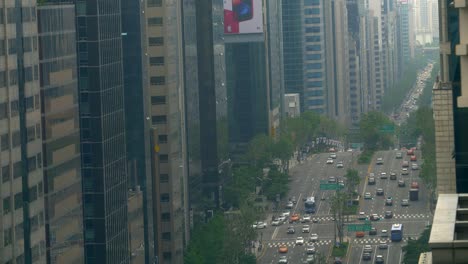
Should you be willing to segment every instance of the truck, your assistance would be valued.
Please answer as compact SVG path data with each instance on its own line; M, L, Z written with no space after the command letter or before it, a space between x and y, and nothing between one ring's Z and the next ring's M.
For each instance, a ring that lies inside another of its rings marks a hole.
M419 189L415 189L413 188L409 190L409 197L410 201L417 201L418 199L418 197Z

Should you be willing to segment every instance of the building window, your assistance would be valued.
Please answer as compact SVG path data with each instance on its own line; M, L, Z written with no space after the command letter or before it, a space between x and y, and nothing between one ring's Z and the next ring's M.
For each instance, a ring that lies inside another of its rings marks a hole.
M168 136L166 135L159 135L158 138L158 142L161 143L167 143L168 139Z
M148 7L161 7L162 5L162 0L148 0Z
M319 33L320 31L320 27L306 27L305 31L307 32L305 33Z
M4 246L7 246L11 244L12 242L12 229L10 228L8 228L4 230Z
M1 135L0 139L1 151L4 151L9 149L9 134L4 134L2 135Z
M2 178L2 182L4 183L10 180L10 166L8 165L4 166L1 169Z
M21 143L20 131L17 131L13 133L12 142L12 144L13 148L18 147Z
M307 8L304 10L304 14L309 15L315 15L320 14L320 9L318 8Z
M21 161L17 161L19 162L15 162L13 166L13 176L15 179L21 177L22 175L22 169L23 169Z
M170 197L168 193L164 193L160 195L161 201L162 202L168 202L170 201Z
M14 38L12 39L8 39L8 54L13 55L11 54L16 54L16 39Z
M23 223L21 223L23 222L19 223L15 226L15 230L16 240L19 240L23 238L24 232L23 227ZM24 262L19 262L19 263L23 263L24 264ZM17 263L18 264L18 261Z
M148 18L148 25L151 26L162 26L163 24L163 18L161 17L150 17L152 18Z
M320 60L322 58L321 54L307 54L306 57L307 60Z
M15 69L11 70L9 72L10 85L16 85L17 83L17 70Z
M169 175L167 174L160 174L160 183L165 183L169 182Z
M37 155L37 166L38 168L42 168L42 155L43 154L39 153Z
M25 105L26 111L32 111L34 108L34 97L32 96L30 97L26 97L25 100Z
M6 40L2 39L0 41L0 56L4 56L5 54L5 41ZM0 16L2 15L0 12ZM0 24L2 24L1 21Z
M321 46L319 45L307 45L306 47L306 51L319 51L321 50Z
M153 125L158 124L166 124L167 122L167 117L164 115L159 115L157 116L152 116L152 123Z
M320 23L320 18L318 17L314 17L312 18L305 18L305 24L316 24Z
M37 187L38 186L34 186L29 189L29 202L32 202L36 200L38 196Z
M9 197L7 197L3 199L3 213L4 215L10 213L11 211L11 198Z
M6 72L4 71L0 71L0 88L2 88L6 86L7 85L7 81ZM3 42L1 41L0 41L1 44Z
M164 38L162 37L150 37L149 40L149 46L160 46L164 45Z
M165 76L154 76L150 78L150 81L151 85L164 85L165 83Z
M165 104L166 102L166 97L164 96L153 96L152 95L151 100L152 105L158 105Z
M160 153L159 158L160 163L168 163L168 155L166 154L161 154Z
M311 72L313 73L309 73L305 74L307 75L307 78L322 78L323 75L322 72Z
M322 63L308 63L310 64L306 64L306 69L310 70L315 69L322 69Z
M41 138L41 134L40 125L39 123L37 124L36 125L36 135L37 139L40 139Z
M171 240L171 233L169 232L163 232L162 235L162 239L165 240L169 240L167 241Z
M306 36L306 42L319 42L321 41L321 37L319 36Z
M14 117L18 115L19 111L19 109L18 100L13 100L15 101L12 101L10 105L11 111L11 116Z
M19 193L15 194L14 198L14 202L15 210L22 208L23 199L22 198L22 194L20 191Z
M2 120L8 117L8 103L0 103L0 120Z
M16 23L16 18L15 9L13 8L8 8L7 11L7 22L8 24L12 24Z
M163 252L163 259L168 261L172 259L172 256L171 252Z
M161 216L161 220L164 222L169 222L171 217L170 218L170 213L162 213Z
M35 140L35 126L30 126L32 127L28 127L27 130L27 141L30 142Z
M320 4L320 0L304 0L304 5L307 6L319 5Z
M150 57L149 62L150 60L150 65L153 66L157 66L164 65L165 58L161 56L159 57Z
M36 170L37 167L36 162L36 156L34 156L29 158L28 159L28 171L31 172L35 170Z

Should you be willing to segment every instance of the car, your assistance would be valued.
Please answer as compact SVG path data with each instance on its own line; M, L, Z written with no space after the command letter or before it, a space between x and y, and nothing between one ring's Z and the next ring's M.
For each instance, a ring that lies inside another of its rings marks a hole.
M416 163L412 163L411 165L411 169L414 170L418 170L419 168L418 164Z
M373 251L372 246L370 245L365 245L363 249L363 252L368 252L369 253Z
M372 227L370 231L369 229L369 235L373 235L371 236L376 235L377 235L377 229L374 227Z
M371 193L370 192L366 192L364 195L364 199L372 199Z
M318 234L314 233L310 235L309 240L310 242L314 242L318 241Z
M384 264L384 259L382 255L377 255L375 259L375 263L378 264Z
M308 254L314 254L316 253L316 249L313 245L309 245L308 247L307 245L306 252Z
M296 240L295 244L298 245L303 245L304 243L304 238L302 237L297 237Z
M329 152L332 153L336 152L336 149L334 148L329 148Z
M274 218L276 219L272 220L271 225L274 226L280 226L283 222L279 220L281 219L277 218Z
M251 226L255 229L263 229L267 227L267 224L266 223L261 221L258 221L256 222Z
M328 179L328 182L331 183L336 183L337 179L336 181L336 177L332 176L331 175Z
M398 187L405 187L405 181L403 179L399 179L401 180L398 180Z
M310 264L314 262L315 258L314 255L308 255L306 258L304 263Z
M287 245L283 245L285 244L281 245L280 245L278 249L278 252L281 253L286 253L288 252L288 248Z
M288 210L286 210L282 212L281 216L286 217L290 216L290 213L292 213Z
M338 180L338 185L339 185L344 187L345 185L344 180Z
M336 167L339 168L343 168L344 166L342 161L341 161L337 163Z
M409 202L408 199L402 199L401 202L401 206L405 206L403 207L409 206Z
M288 260L286 256L280 256L280 258L278 262L278 263L285 264L286 263L287 264L288 262Z
M374 177L369 177L368 181L368 185L375 185L376 182Z
M377 214L373 214L371 215L370 215L369 219L372 221L378 221L382 218Z
M384 229L385 230L381 230L381 237L388 237L388 231Z
M384 216L386 219L389 219L393 217L393 212L391 211L385 211Z
M330 156L329 157L333 159L336 159L337 157L336 153L330 153Z
M395 158L398 159L402 159L402 153L401 152L397 152Z
M388 177L386 172L381 172L380 179L387 179Z
M410 161L417 161L417 157L414 155L413 154L410 158Z
M359 231L355 233L355 236L358 238L364 237L365 235L366 234L362 231Z
M365 252L364 254L363 252L362 259L363 260L371 260L371 253L367 252Z
M405 168L409 167L409 162L407 161L403 161L402 164L402 168Z
M293 213L290 217L289 222L291 223L296 222L300 220L300 215L296 213L294 215Z
M298 203L297 202L296 197L294 196L292 197L291 197L290 201L294 204Z
M313 218L312 221L314 223L318 223L319 221L319 219L317 218Z
M388 249L388 244L385 242L381 241L379 244L378 248L381 249Z
M342 264L343 263L341 258L339 257L335 257L334 262L332 263L337 264Z
M409 173L407 168L402 168L401 176L402 175L408 175Z
M383 163L383 158L379 157L380 158L377 158L376 164L378 165L382 165Z
M413 181L410 186L411 189L419 189L419 185L418 182L414 181Z
M295 232L295 231L294 227L290 226L289 226L287 230L287 234L294 234Z
M367 218L367 217L365 213L366 212L361 212L363 211L359 212L358 219L359 220L366 220Z
M303 225L302 229L302 233L309 233L310 232L310 228L309 225Z
M408 150L407 151L407 155L410 156L414 155L414 149L412 148Z
M391 172L390 175L390 180L397 180L397 174L395 172Z
M287 209L292 209L294 206L293 202L289 201L289 203L288 201L285 207Z
M307 214L305 215L303 215L301 219L301 223L303 223L310 222L311 220L311 216Z
M334 162L335 161L331 158L328 158L326 162L326 164L333 164Z
M393 201L392 197L387 197L385 201L385 205L388 206L392 206L393 205Z
M382 188L378 188L376 191L376 195L381 196L385 195L384 194L384 190Z

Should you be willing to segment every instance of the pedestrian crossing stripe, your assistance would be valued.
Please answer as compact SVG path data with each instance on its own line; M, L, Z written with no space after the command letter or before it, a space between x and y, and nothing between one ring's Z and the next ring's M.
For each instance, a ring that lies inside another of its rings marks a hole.
M424 214L403 214L399 215L394 215L394 218L401 218L399 219L404 218L430 218L431 216L432 215Z
M295 242L293 241L290 241L286 242L270 242L266 245L271 248L276 247L278 247L282 245L285 245L289 247L293 247L297 246ZM333 242L331 241L333 240L320 240L316 242L306 242L305 241L304 246L309 246L311 245L316 246L327 245Z
M353 243L362 244L378 244L384 242L384 243L388 243L392 242L391 239L387 238L374 238L368 239L364 238L362 239L354 239ZM404 242L406 242L411 239L416 241L417 237L405 237L401 240Z

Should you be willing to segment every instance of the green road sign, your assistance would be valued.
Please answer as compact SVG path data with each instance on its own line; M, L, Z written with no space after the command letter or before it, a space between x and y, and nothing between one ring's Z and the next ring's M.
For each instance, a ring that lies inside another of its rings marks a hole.
M344 188L344 186L334 183L320 183L320 190L336 190Z
M394 125L384 125L380 128L380 132L387 133L394 133L395 130Z
M356 231L370 231L372 227L372 225L370 224L349 224L348 226L347 224L347 229L349 232Z

